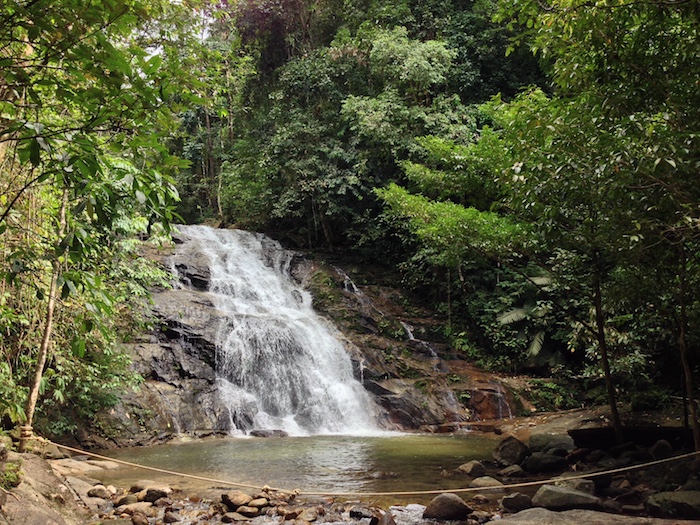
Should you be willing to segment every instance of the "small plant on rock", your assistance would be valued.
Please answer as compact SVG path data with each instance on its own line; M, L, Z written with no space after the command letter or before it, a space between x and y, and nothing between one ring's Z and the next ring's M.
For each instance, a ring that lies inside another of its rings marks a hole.
M16 462L6 462L2 467L2 472L0 475L0 487L7 490L18 486L22 481L21 476L22 478L21 464Z

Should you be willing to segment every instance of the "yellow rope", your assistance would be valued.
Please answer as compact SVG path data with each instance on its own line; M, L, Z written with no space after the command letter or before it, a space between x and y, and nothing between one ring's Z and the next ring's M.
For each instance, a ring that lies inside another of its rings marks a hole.
M610 475L628 471L641 469L669 462L700 455L699 451L631 466L602 471L583 473L578 475L552 478L545 480L532 481L488 487L471 487L467 488L415 491L389 492L375 492L371 493L361 492L310 492L246 484L210 478L152 467L107 457L64 445L53 443L57 447L84 455L121 464L128 466L211 483L227 485L264 491L269 491L292 495L342 497L373 497L436 495L444 493L452 493L483 492L490 490L502 490L541 485L564 480L588 479L605 475Z

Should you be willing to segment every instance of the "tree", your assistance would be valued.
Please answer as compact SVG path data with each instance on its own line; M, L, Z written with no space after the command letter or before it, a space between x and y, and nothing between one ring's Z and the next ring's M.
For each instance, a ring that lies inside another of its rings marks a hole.
M111 301L85 263L107 239L122 211L136 204L141 213L166 225L173 219L172 202L178 197L171 178L163 172L177 165L160 142L172 129L172 103L175 96L187 96L188 81L173 41L178 38L163 27L159 35L149 23L162 16L179 16L186 8L164 3L133 1L118 3L31 0L5 2L0 9L0 100L2 119L0 133L0 234L12 240L13 250L3 258L0 270L6 282L13 286L33 288L46 302L41 345L26 358L35 360L35 369L26 400L24 438L30 433L44 372L51 351L57 300L88 291L85 309L109 314ZM49 214L39 215L41 222L30 222L24 212L33 210L24 201L40 199ZM1 312L11 323L12 311ZM114 151L122 156L118 161L113 158ZM48 272L48 286L41 281ZM152 47L141 47L138 40Z
M696 2L686 1L673 2L616 0L612 2L553 2L545 8L537 2L502 2L500 16L513 27L518 23L530 28L531 48L549 62L559 97L572 100L569 125L590 130L590 147L579 152L583 159L599 169L592 176L604 175L616 189L614 196L628 191L627 206L621 210L629 214L626 226L616 231L617 237L658 249L659 244L680 255L680 260L688 261L687 249L697 235L696 210L700 199L695 182L699 144L697 133L700 122L696 109L700 100L696 73L700 64L697 48L700 42L700 11ZM679 331L678 340L688 396L694 407L692 377L686 340L687 314L686 262L677 275ZM693 413L693 424L696 448L700 449L700 424ZM557 174L560 166L549 162L548 173Z

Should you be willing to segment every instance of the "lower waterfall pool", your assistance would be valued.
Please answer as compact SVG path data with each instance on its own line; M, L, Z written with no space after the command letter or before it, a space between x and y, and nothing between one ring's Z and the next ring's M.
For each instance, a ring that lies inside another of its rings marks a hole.
M106 471L99 476L102 482L127 488L137 480L148 479L165 483L186 493L195 493L214 488L228 490L238 488L225 485L224 481L305 492L328 493L364 493L426 491L467 487L470 478L453 473L456 468L467 461L488 459L498 442L494 437L481 434L464 433L459 435L439 435L397 434L378 437L352 436L323 436L268 438L214 438L145 447L111 450L104 453L108 457L141 465L208 478L219 482L192 479L126 466ZM389 501L393 504L428 502L433 496L367 497L367 499ZM365 499L357 496L348 497L338 499Z

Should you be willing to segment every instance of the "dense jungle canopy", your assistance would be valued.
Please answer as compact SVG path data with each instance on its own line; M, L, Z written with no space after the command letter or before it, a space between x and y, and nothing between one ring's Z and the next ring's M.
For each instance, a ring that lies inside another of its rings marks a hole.
M143 243L163 243L171 223L208 221L266 232L291 247L338 254L397 271L400 283L444 315L444 338L468 359L488 369L542 375L558 408L604 402L614 408L621 399L641 408L660 405L671 396L694 396L700 338L700 184L700 4L695 0L246 0L231 2L144 0L5 0L0 5L0 411L5 427L37 420L46 432L61 433L116 400L119 390L139 382L118 344L143 327L139 305L151 286L167 281L164 271L138 256Z

